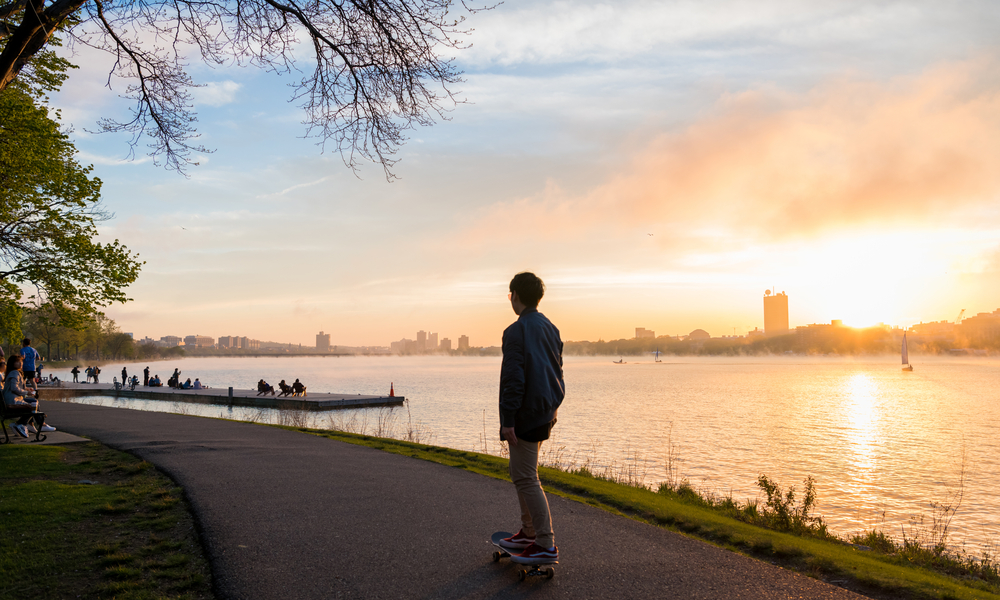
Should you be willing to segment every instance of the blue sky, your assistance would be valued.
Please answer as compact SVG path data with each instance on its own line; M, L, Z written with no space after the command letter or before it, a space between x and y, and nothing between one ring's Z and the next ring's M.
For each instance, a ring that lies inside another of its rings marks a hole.
M1000 308L1000 215L995 207L1000 187L1000 86L995 35L1000 9L996 2L769 2L511 2L470 17L472 47L455 55L466 79L449 120L411 132L390 184L375 165L353 174L336 153L323 153L305 133L288 84L296 80L247 68L194 66L200 141L214 151L184 177L155 166L141 151L130 161L125 137L87 134L99 116L124 116L127 106L105 87L109 59L79 46L72 60L81 66L54 101L74 128L77 147L104 182L105 205L118 216L101 230L139 252L147 264L130 293L135 301L106 312L135 335L236 335L311 345L318 330L332 332L334 344L387 344L422 329L493 345L513 316L506 302L506 284L517 270L535 270L549 285L541 307L561 328L565 339L629 338L638 326L676 335L699 327L719 336L762 325L761 295L772 286L789 293L792 325L841 319L858 325L952 319L962 307L972 313Z

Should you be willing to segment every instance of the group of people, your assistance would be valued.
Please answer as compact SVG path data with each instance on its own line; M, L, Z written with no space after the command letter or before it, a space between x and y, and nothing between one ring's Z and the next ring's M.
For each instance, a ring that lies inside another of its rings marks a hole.
M5 413L15 415L21 415L13 426L15 433L26 439L29 432L36 433L36 427L40 427L42 432L55 432L55 428L45 423L40 423L33 417L38 412L38 392L36 381L38 375L36 368L40 363L40 355L31 345L31 340L25 337L22 341L21 353L7 357L2 387ZM0 347L0 359L3 359L3 351Z
M167 381L167 386L179 389L205 389L209 387L202 384L198 377L192 382L189 377L185 382L180 383L180 372L177 368ZM143 370L142 386L147 387L160 387L164 385L158 374L150 376L150 370L148 366ZM99 383L100 368L96 366L92 367L88 366L85 371L87 379L85 383ZM134 375L130 378L128 374L127 367L123 367L121 372L122 384L126 386L131 384L136 388L139 384L138 375ZM79 383L80 368L77 364L71 371L74 383Z
M278 385L281 393L276 396L306 396L307 388L297 378L292 385L288 385L283 378ZM276 395L274 387L266 382L263 378L257 383L258 396L267 394Z
M99 376L101 372L100 368L96 366L87 366L85 370L86 378L85 383L99 383ZM71 370L74 383L79 383L78 377L81 371L78 365Z

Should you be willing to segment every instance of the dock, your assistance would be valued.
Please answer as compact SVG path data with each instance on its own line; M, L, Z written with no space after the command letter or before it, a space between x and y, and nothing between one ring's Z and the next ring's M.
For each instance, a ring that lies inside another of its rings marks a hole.
M153 400L242 407L318 411L403 405L405 398L401 396L387 396L352 394L307 392L305 397L281 397L268 395L258 395L256 389L221 388L189 389L180 389L165 387L149 387L137 386L134 391L126 388L116 390L112 383L93 384L61 382L61 386L39 386L39 399L66 399L85 396L108 396L125 399Z

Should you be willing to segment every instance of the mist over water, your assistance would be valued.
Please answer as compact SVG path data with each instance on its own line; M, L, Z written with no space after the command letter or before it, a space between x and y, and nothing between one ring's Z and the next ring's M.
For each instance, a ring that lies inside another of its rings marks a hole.
M1000 500L995 490L1000 478L1000 405L997 395L1000 361L994 358L914 358L915 372L903 373L895 357L833 358L744 358L664 357L660 364L647 357L617 365L608 357L566 357L565 362L567 393L552 440L547 443L547 457L564 465L589 463L593 469L634 467L653 486L666 478L665 464L670 444L676 445L680 475L699 488L744 499L758 496L755 480L760 473L801 490L804 477L814 476L819 494L818 511L836 533L847 534L878 525L895 536L915 518L929 519L935 511L929 504L953 502L962 490L962 503L951 525L950 544L978 554L986 544L1000 544ZM496 357L293 357L285 358L197 358L149 364L164 379L176 368L212 387L253 388L260 377L273 384L299 378L314 392L388 394L390 383L409 400L409 408L395 409L397 427L402 431L408 418L431 434L430 443L468 450L499 452L497 403L500 359ZM79 402L235 418L261 418L260 411L167 402L118 400L99 396ZM353 418L371 431L376 417L357 411L311 413L311 426L324 427ZM103 370L109 379L121 367L109 364ZM128 364L129 372L140 372L144 364ZM264 420L277 421L272 411L264 411Z

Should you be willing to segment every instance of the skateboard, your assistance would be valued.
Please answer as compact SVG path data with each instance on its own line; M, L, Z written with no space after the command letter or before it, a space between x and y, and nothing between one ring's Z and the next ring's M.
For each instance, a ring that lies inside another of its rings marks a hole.
M523 581L528 577L544 576L548 579L553 579L555 572L552 565L558 564L558 560L547 563L518 565L521 567L518 571L518 580ZM491 542L498 550L494 551L492 555L493 562L499 562L502 558L511 557L510 551L500 545L500 541L513 535L508 532L496 532L491 537Z

